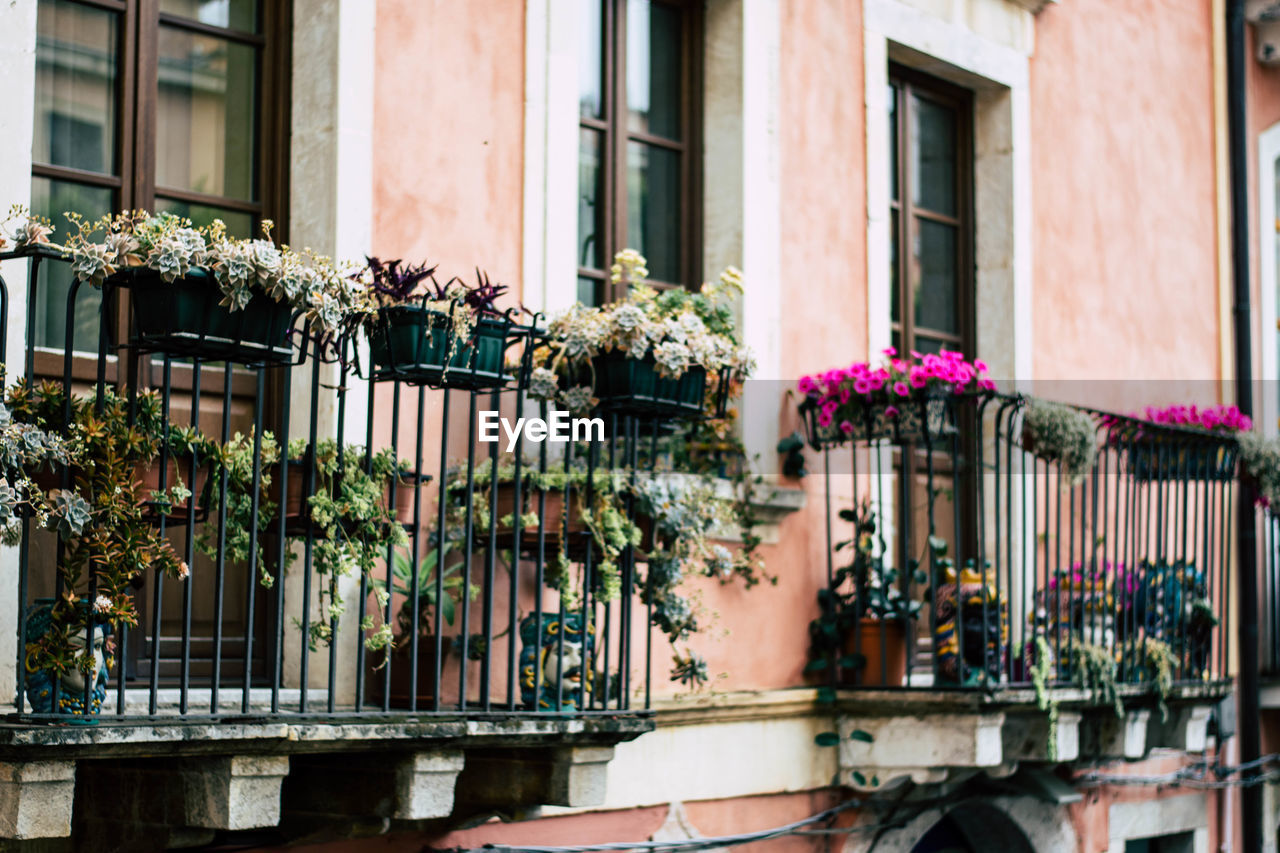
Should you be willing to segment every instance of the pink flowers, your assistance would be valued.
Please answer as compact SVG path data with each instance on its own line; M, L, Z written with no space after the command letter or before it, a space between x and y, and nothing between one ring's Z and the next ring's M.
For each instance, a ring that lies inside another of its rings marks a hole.
M1252 429L1252 421L1235 406L1218 406L1202 409L1194 405L1175 405L1163 408L1147 407L1145 411L1145 419L1154 423L1189 426L1212 431L1229 432L1248 431Z
M883 350L883 358L879 363L857 362L846 368L835 368L800 378L796 388L816 406L818 426L827 428L837 424L844 435L851 435L854 424L866 416L866 406L884 405L887 417L898 417L904 403L933 394L946 393L963 394L977 390L994 391L997 385L987 376L988 365L980 360L968 361L961 353L953 351L925 354L913 351L906 357L900 356L894 347Z

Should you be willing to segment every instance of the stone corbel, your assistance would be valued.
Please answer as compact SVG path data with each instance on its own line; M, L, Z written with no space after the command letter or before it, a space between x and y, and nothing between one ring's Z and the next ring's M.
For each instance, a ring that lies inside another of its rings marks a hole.
M76 765L74 761L41 761L37 762L0 762L0 839L32 839L65 837L70 836L74 793Z

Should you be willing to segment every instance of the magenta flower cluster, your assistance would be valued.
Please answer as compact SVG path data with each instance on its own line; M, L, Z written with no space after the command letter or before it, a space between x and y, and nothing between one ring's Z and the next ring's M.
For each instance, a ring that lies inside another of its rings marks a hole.
M1145 408L1145 419L1154 423L1190 426L1212 431L1227 432L1249 431L1252 427L1252 421L1235 406L1216 406L1202 409L1194 405L1175 405L1163 408L1149 407Z
M980 358L970 361L957 351L944 351L938 354L923 354L913 351L906 357L899 357L896 348L884 349L882 363L857 362L846 368L834 368L825 372L802 377L797 388L817 409L818 425L825 428L837 424L845 436L854 433L854 420L861 416L865 406L885 404L885 414L892 419L900 414L897 404L907 403L932 391L944 391L958 394L977 389L995 391L995 383L987 377L987 366Z

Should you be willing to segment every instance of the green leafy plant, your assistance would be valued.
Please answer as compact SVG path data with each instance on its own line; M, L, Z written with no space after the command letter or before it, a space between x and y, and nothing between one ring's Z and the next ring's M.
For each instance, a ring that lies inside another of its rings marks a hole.
M1067 485L1075 485L1083 481L1093 467L1097 454L1097 424L1088 414L1072 407L1031 398L1026 409L1023 424L1023 447L1040 457L1057 463Z
M400 550L395 551L392 568L392 591L404 599L397 616L397 646L413 635L413 621L415 608L418 614L418 632L421 637L431 635L435 629L435 615L437 604L444 624L453 627L465 585L461 562L446 566L441 573L440 587L443 593L437 602L436 570L443 555L446 560L454 544L446 541L441 549L432 542L418 564L416 597L414 593L412 562L410 555ZM469 587L469 601L473 601L479 596L479 585ZM385 590L386 580L379 578L374 581L377 588Z
M853 525L855 537L835 543L835 551L852 551L852 561L836 570L828 587L818 591L819 617L810 623L810 660L805 669L810 672L835 672L836 667L856 670L866 663L852 656L840 657L845 639L864 618L905 622L918 618L922 603L902 595L899 570L885 565L883 558L887 545L878 532L876 515L868 499L852 507L840 510L839 517ZM915 559L909 566L914 584L927 583L927 575Z
M129 400L108 388L99 397L91 394L67 400L61 386L47 382L36 386L22 380L8 390L8 407L15 421L60 434L78 500L59 491L54 496L66 542L56 568L62 582L62 593L53 606L52 625L39 639L27 645L27 654L32 666L62 675L76 667L92 667L92 659L78 652L74 640L88 628L88 620L131 626L139 624L132 591L133 581L153 569L181 581L189 577L189 568L153 525L145 509L146 498L136 473L139 464L149 464L157 458L161 441L157 434L154 399L149 395L139 395L131 418ZM169 505L185 501L190 492L175 484L164 496ZM94 600L86 603L92 585Z

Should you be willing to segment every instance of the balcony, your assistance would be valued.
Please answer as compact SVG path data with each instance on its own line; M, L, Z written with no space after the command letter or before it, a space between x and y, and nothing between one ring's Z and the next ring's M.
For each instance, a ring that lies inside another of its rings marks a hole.
M1211 706L1229 692L1229 584L1238 447L1231 436L984 391L916 395L894 406L860 405L859 420L836 423L811 399L801 406L810 444L822 455L828 513L828 587L821 591L808 671L838 715L842 772L853 786L871 790L903 777L934 782L961 774L1009 775L1022 763L1143 757L1154 746L1203 751ZM1075 429L1075 449L1061 437Z
M677 620L649 563L674 536L661 507L679 504L671 445L677 423L654 391L643 406L601 404L600 427L559 445L503 435L485 412L553 420L547 402L531 397L531 380L548 335L542 317L493 316L433 373L404 368L392 355L405 344L391 324L370 332L370 350L350 335L320 335L301 313L241 312L281 328L191 330L215 303L182 306L143 275L109 276L95 289L71 279L61 253L38 247L0 256L28 263L25 329L8 325L11 293L0 279L0 338L23 332L22 377L9 376L6 405L15 440L35 442L11 469L6 520L15 588L3 624L16 625L9 712L0 723L0 755L17 812L8 837L64 836L70 831L72 790L97 792L76 821L108 821L124 800L147 801L157 826L234 830L276 825L284 815L370 816L412 821L545 804L580 806L599 802L613 745L652 729L652 628ZM65 338L37 347L37 292L65 286ZM701 410L700 388L681 415Z

